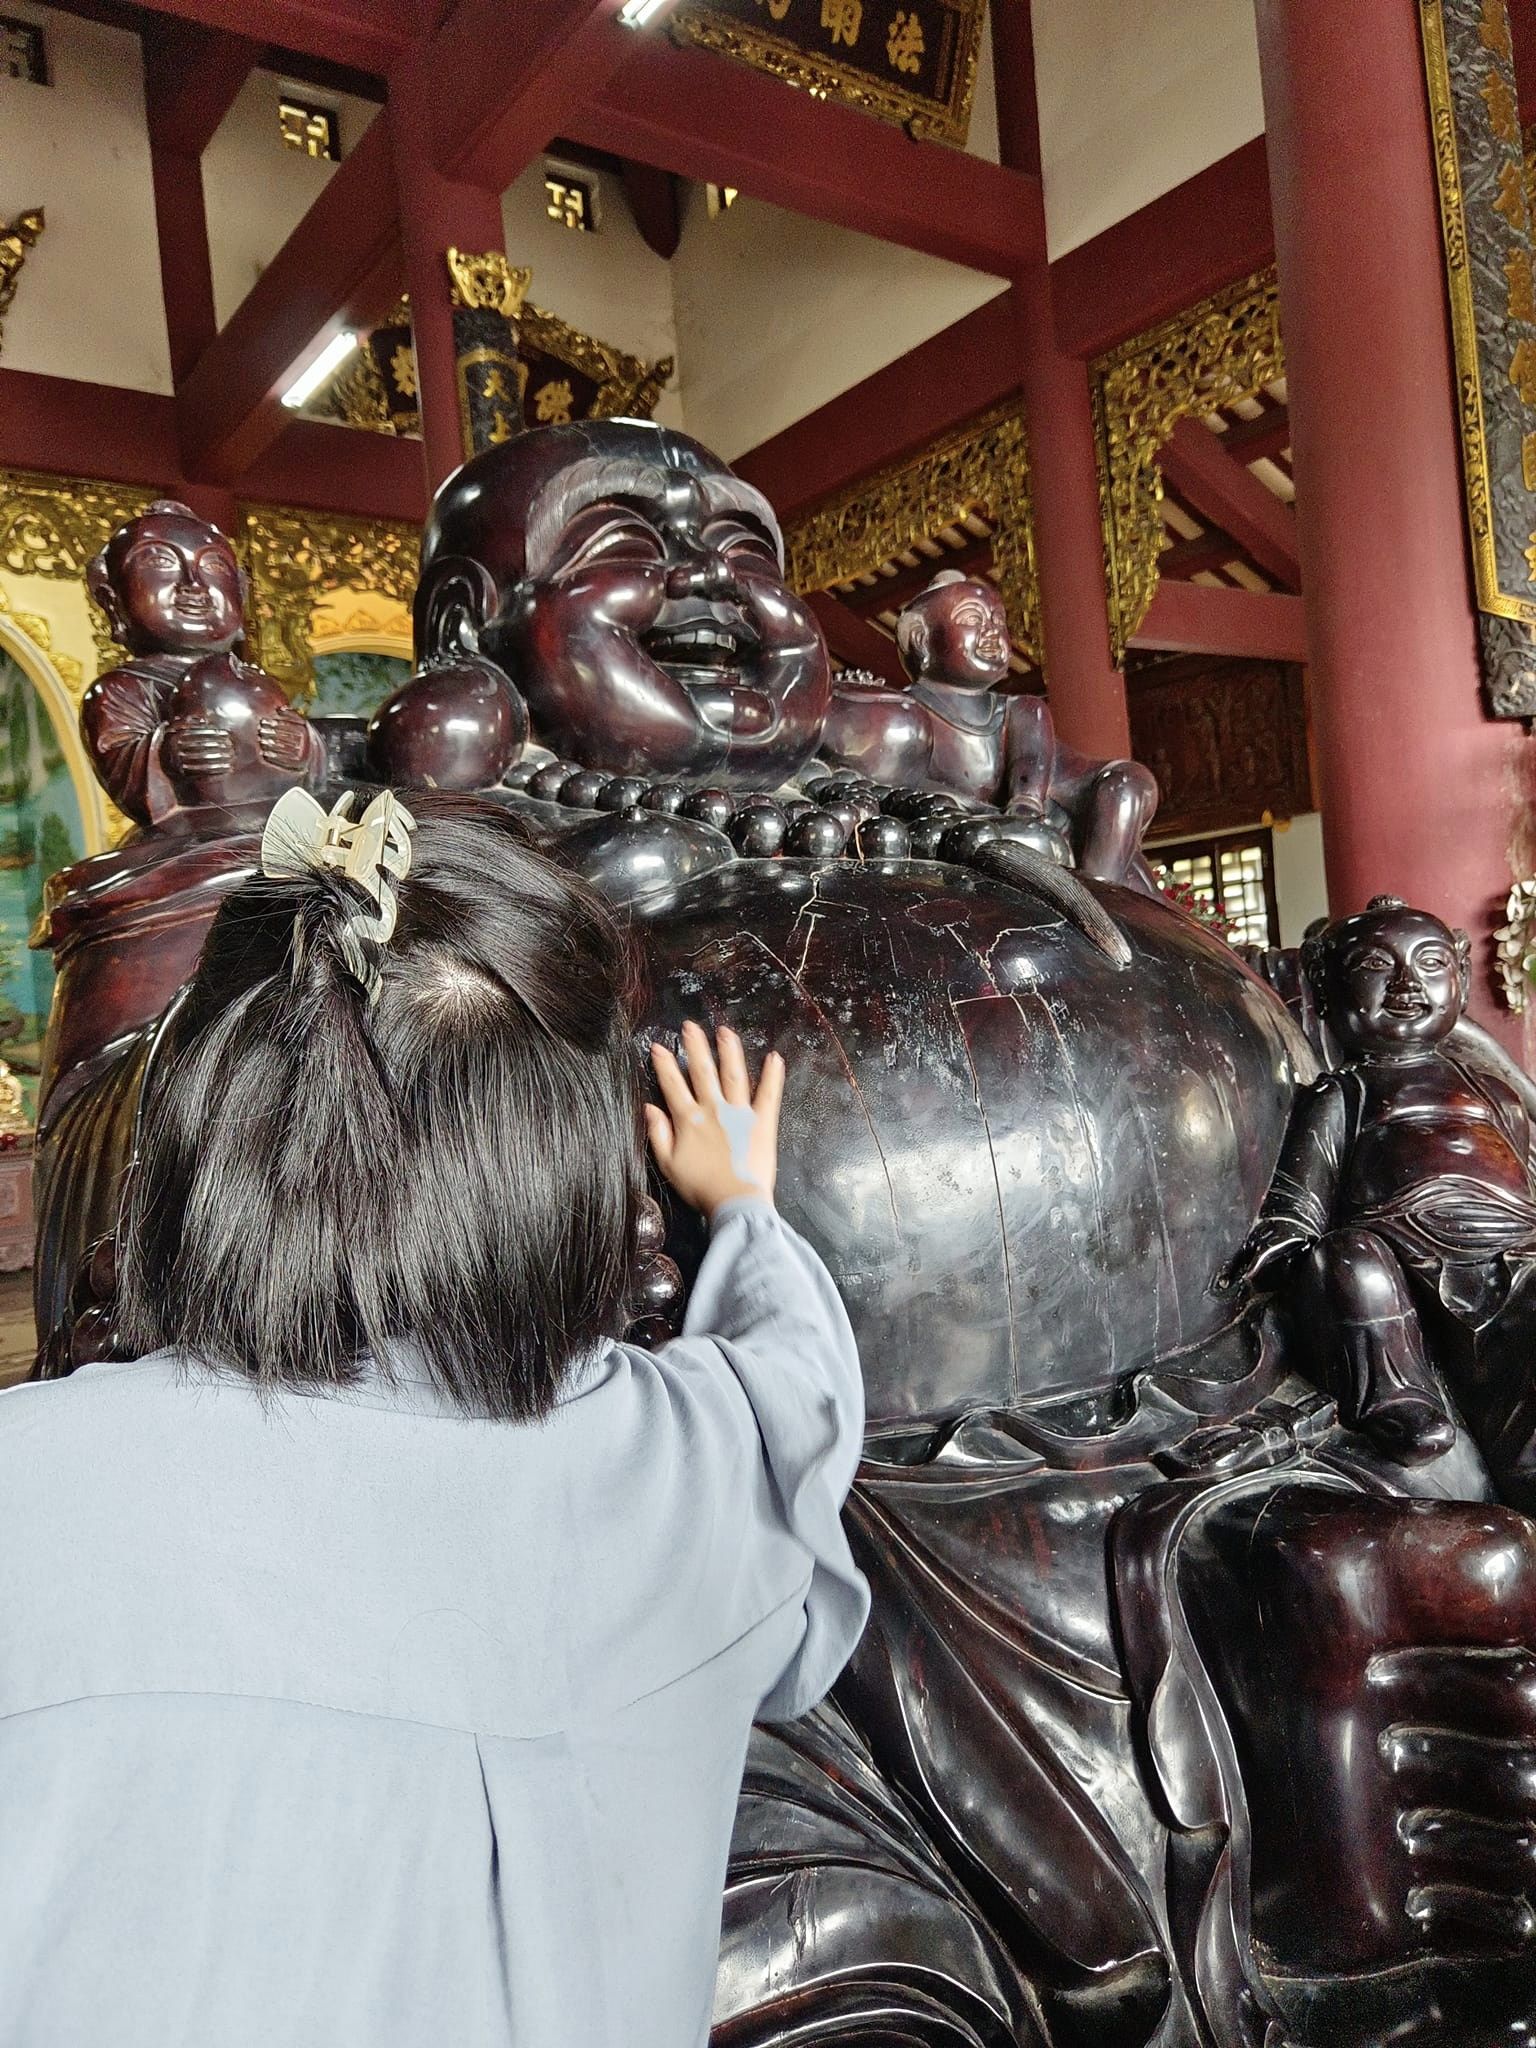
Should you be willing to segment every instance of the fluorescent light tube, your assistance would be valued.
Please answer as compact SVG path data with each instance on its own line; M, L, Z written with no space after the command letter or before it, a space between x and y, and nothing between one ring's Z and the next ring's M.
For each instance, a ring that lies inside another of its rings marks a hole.
M296 409L305 404L309 399L357 347L359 338L356 333L344 331L337 334L283 393L281 401L286 408Z
M618 20L621 25L637 29L645 27L673 4L673 0L625 0L625 4L619 9Z

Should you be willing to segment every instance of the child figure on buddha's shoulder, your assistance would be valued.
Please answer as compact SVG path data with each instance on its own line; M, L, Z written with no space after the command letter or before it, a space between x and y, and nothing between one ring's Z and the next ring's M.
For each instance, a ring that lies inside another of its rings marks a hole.
M1456 1432L1451 1399L1482 1450L1502 1498L1528 1511L1536 1507L1536 1382L1529 1340L1536 1331L1536 1205L1529 1120L1520 1095L1497 1075L1470 1070L1445 1048L1466 1001L1467 942L1436 918L1386 896L1308 941L1306 964L1345 1064L1300 1097L1270 1196L1228 1279L1281 1285L1295 1293L1319 1355L1320 1372L1349 1420L1402 1463L1423 1462L1449 1448Z
M862 1631L868 1600L839 1521L861 1446L862 1388L848 1320L823 1265L773 1209L782 1060L770 1053L754 1094L739 1038L686 1027L682 1052L652 1051L663 1103L646 1111L659 1168L711 1230L681 1336L653 1353L625 1344L645 1182L626 938L590 891L531 851L509 813L475 799L378 797L358 816L291 790L267 823L260 874L225 901L148 1087L119 1245L118 1361L0 1394L0 1481L10 1532L0 1557L0 2040L139 2048L312 2042L357 2048L453 2041L516 2048L703 2048L709 2027L726 1859L752 1719L802 1714L834 1680Z

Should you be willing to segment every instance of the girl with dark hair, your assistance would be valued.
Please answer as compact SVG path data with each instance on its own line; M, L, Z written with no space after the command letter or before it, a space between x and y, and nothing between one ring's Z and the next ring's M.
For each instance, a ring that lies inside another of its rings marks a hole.
M711 1223L682 1336L653 1354L623 1344L644 1164L628 942L596 897L532 851L505 811L471 799L378 797L359 818L292 791L268 823L260 874L225 903L153 1065L119 1240L118 1361L0 1395L0 1927L0 2039L10 2048L482 2048L688 2048L707 2039L726 1854L751 1720L799 1715L824 1694L857 1641L868 1603L839 1522L863 1427L858 1358L827 1272L772 1208L782 1061L770 1054L754 1095L739 1039L685 1028L685 1062L652 1048L663 1105L645 1110L659 1170Z

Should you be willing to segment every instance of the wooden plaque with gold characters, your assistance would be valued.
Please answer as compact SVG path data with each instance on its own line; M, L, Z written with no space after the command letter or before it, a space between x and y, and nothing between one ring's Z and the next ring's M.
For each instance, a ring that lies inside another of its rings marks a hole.
M674 38L736 59L820 96L834 98L908 128L914 137L964 145L968 131L986 0L683 0L670 21Z

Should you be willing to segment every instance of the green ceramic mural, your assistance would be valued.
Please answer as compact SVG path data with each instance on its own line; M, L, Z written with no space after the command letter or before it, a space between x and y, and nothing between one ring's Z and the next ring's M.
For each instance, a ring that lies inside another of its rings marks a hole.
M53 975L49 954L29 950L27 939L41 907L44 884L53 873L83 856L85 841L79 802L53 725L28 676L8 652L0 648L0 1053L26 1085L29 1111L33 1108L40 1047L52 993Z
M377 706L410 677L411 665L404 659L375 652L321 653L312 661L316 682L315 695L305 708L312 714L346 714L370 716Z

